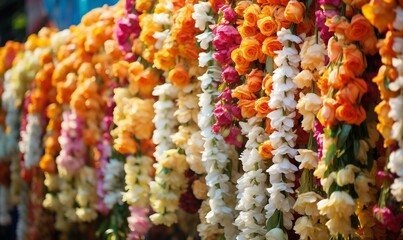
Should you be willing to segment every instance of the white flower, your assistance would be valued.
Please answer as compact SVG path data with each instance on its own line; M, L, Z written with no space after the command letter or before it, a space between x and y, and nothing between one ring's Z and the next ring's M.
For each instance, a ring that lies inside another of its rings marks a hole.
M299 155L295 156L295 160L301 163L299 167L300 169L304 168L309 169L314 169L317 167L319 159L318 158L318 154L315 152L311 150L305 149L298 149L298 151Z
M401 148L391 153L389 158L389 162L387 166L391 171L391 172L395 173L400 177L402 177L403 175L403 149Z
M192 13L192 17L195 21L195 27L201 29L199 30L204 31L207 23L212 23L213 21L213 17L207 14L209 12L210 8L210 3L208 2L201 2L199 3L194 5L194 12Z
M196 36L197 42L199 42L202 49L207 50L209 45L212 41L214 37L214 35L213 33L209 31L208 31L203 32L203 33Z
M401 176L400 178L396 178L391 186L391 192L394 197L395 197L398 202L403 202L403 179Z
M396 29L400 31L403 31L403 9L399 6L398 6L394 9L396 13L396 15L395 20L393 24L393 27Z
M275 229L271 229L265 236L266 240L288 240L288 235L280 228L273 228Z
M157 40L154 46L155 46L156 49L159 50L162 48L164 42L169 35L169 30L167 30L169 29L165 30L161 32L156 32L153 34L153 38Z
M399 95L398 97L392 98L389 99L389 104L391 108L391 110L388 115L391 118L396 121L403 119L403 95Z
M199 58L198 56L199 63L199 67L203 67L207 66L208 63L213 60L213 58L212 53L208 53L202 52L200 53L199 54Z
M284 46L287 41L298 43L301 43L302 41L302 39L301 38L297 36L292 34L291 30L289 29L282 28L281 30L277 32L278 39Z
M171 18L169 14L167 13L155 13L151 16L153 16L153 22L154 22L160 25L172 25L173 23Z

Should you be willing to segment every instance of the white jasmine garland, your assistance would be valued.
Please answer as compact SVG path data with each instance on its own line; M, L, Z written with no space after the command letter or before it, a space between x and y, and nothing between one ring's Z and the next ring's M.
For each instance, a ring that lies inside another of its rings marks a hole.
M123 177L124 175L124 163L116 159L112 159L106 164L104 172L105 173L104 178L104 182L103 189L104 189L106 193L104 199L105 204L106 204L109 209L112 209L115 204L118 203L122 203L122 194L120 193L124 191L124 187L121 182L122 175Z
M236 215L235 206L235 195L233 191L234 187L232 180L226 171L232 160L236 160L237 156L234 152L233 146L226 145L221 135L215 134L212 130L212 125L215 119L213 115L215 99L219 95L218 86L221 81L221 70L217 63L213 63L212 55L213 51L199 54L199 60L202 60L200 66L207 66L206 71L198 77L202 91L198 96L198 103L200 108L197 121L204 143L204 149L202 152L202 160L206 173L206 184L208 188L207 199L203 201L202 206L199 211L201 222L198 226L197 229L202 239L210 239L219 236L223 233L226 239L235 239L237 234L237 230L233 223ZM196 21L196 26L204 32L196 36L197 41L202 49L206 50L211 46L214 35L209 27L205 26L215 24L214 18L210 16L211 7L209 2L201 2L195 5L195 11L192 16ZM232 178L237 178L236 174L232 174Z
M26 130L21 133L21 140L19 143L19 149L24 155L25 168L30 169L33 167L38 166L43 151L42 148L42 137L44 129L44 122L40 114L33 113L27 115L27 123Z
M397 142L398 148L390 154L389 161L387 166L390 170L392 172L397 174L397 177L394 181L391 186L391 192L397 201L402 202L403 200L403 38L399 37L394 38L393 48L396 53L397 57L392 59L392 64L397 70L398 74L398 78L390 84L390 89L399 93L396 97L389 99L389 104L391 108L389 116L394 122L392 126L391 137L393 139ZM393 26L400 31L403 30L400 25L403 21L403 9L399 7L396 10L396 18Z
M268 134L266 134L264 129L260 127L261 119L254 117L245 122L241 122L242 132L248 139L245 150L241 154L240 159L242 162L242 166L245 173L238 179L236 187L238 189L236 210L240 211L234 223L240 231L236 239L264 239L267 231L266 228L266 220L264 210L264 208L267 203L267 197L265 192L266 186L266 175L264 171L265 167L257 149L259 145L268 138Z
M275 130L270 138L273 146L273 164L267 171L270 175L270 179L271 187L267 189L269 196L269 203L265 206L266 212L266 218L270 219L276 210L281 212L283 221L281 224L287 229L291 229L293 217L291 211L295 201L292 197L295 177L294 172L297 172L297 167L289 161L295 157L297 151L294 149L295 145L296 136L293 130L294 124L293 119L296 113L295 110L297 104L294 96L296 92L297 86L292 80L299 73L298 66L299 68L300 57L294 45L302 42L301 38L292 34L290 30L282 28L277 34L279 40L283 46L282 50L276 52L277 56L273 59L278 68L274 71L273 78L273 89L270 95L269 106L273 111L267 115L271 122L271 127Z

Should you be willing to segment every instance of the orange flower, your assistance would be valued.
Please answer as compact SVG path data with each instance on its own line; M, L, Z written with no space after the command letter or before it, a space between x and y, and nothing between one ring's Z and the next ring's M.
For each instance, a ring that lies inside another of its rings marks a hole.
M98 129L94 128L85 128L87 129L83 129L83 134L82 138L84 143L91 146L95 145L100 138L100 134Z
M182 64L180 64L170 71L168 75L168 79L175 85L180 88L184 87L189 83L190 79L190 77L188 71L184 65Z
M122 60L117 62L112 65L112 69L114 76L119 78L121 79L125 79L127 77L128 73L129 63L126 61Z
M162 50L157 52L154 56L154 63L156 67L157 68L166 71L175 67L175 56L174 56L168 51L164 49Z
M354 104L360 101L362 96L367 92L367 85L365 81L363 79L357 78L350 82L343 88L339 91L337 92L336 97L338 103L342 104L348 102L346 103Z
M361 44L363 49L364 54L369 55L373 55L377 53L378 51L376 44L377 46L378 41L377 37L373 34L370 35L370 36L362 41L361 40Z
M328 26L330 31L340 34L344 34L345 31L349 25L347 19L343 16L336 15L332 17L327 19L325 24Z
M258 59L260 55L261 49L261 47L259 41L254 38L245 38L247 39L242 39L241 45L239 46L240 50L241 48L242 54L246 60L247 61L252 62Z
M273 148L270 140L268 140L264 142L258 147L258 152L261 158L264 159L269 159L273 158L273 154L272 153Z
M150 9L153 2L148 0L136 0L135 3L135 7L137 11L142 12L146 12Z
M396 13L394 9L396 6L397 1L377 0L371 0L371 2L364 5L361 10L366 19L368 19L371 24L377 28L380 32L384 32L387 28L389 23L390 24L394 21Z
M267 114L271 112L271 110L268 105L269 97L262 97L255 101L255 105L254 107L257 113L257 117L264 118L268 115Z
M321 124L326 127L336 125L337 121L335 114L336 115L337 102L334 99L330 98L326 98L323 103L323 105L322 107L317 114L317 117Z
M240 34L243 38L252 37L253 37L259 33L259 28L256 26L241 26L237 28Z
M251 1L241 1L237 3L237 5L234 10L235 10L235 11L239 16L243 16L245 11L252 3Z
M338 41L333 37L331 37L328 42L328 51L329 61L332 62L336 62L341 58L343 49L342 43Z
M249 90L247 85L240 85L233 90L232 95L233 98L242 99L252 100L256 99L256 96L252 93Z
M143 98L148 98L152 97L152 92L155 87L158 83L159 79L158 71L152 68L148 68L140 74L135 80L136 85L139 87L140 96Z
M263 78L262 85L262 89L265 91L266 95L270 95L271 91L272 91L272 87L273 83L272 76L269 74L265 74L267 75Z
M282 28L290 28L291 24L291 22L284 18L286 17L284 15L285 9L286 8L281 6L275 9L277 10L273 12L275 21L276 20L278 27L277 31L278 30L280 30ZM287 5L286 3L285 7Z
M337 107L336 112L336 119L342 122L344 122L348 124L352 124L359 125L364 121L366 117L366 113L363 107L361 106L360 105L357 109L353 104L347 103L345 103Z
M244 56L243 57L243 53L240 48L236 48L238 49L233 50L231 54L231 59L235 62L236 66L235 67L237 71L240 75L242 75L248 71L250 67L250 62L246 60Z
M137 152L137 143L136 143L128 132L124 132L116 139L115 139L113 147L119 152L123 154L133 154Z
M285 19L296 24L298 24L302 22L304 17L305 9L305 4L296 0L292 0L290 1L289 1L285 9L284 14Z
M244 12L244 16L243 14L244 19L244 23L242 23L246 26L255 26L259 17L258 17L261 11L260 6L256 4L251 4Z
M256 69L253 69L251 73L247 75L246 80L246 84L249 91L253 93L260 91L262 88L262 79L264 75L264 72L260 70Z
M55 160L52 155L48 154L44 154L41 159L39 163L40 168L45 172L50 173L56 173L56 167Z
M241 110L241 114L244 118L248 119L254 117L257 113L254 107L255 105L255 99L253 100L244 99L240 99L237 103Z
M355 44L351 44L346 48L344 48L343 55L343 66L344 66L349 70L350 70L357 76L361 75L364 71L366 67L366 62L362 52L359 50Z
M258 20L257 25L261 33L267 36L270 36L277 32L278 27L276 22L272 17L268 16Z
M373 36L373 30L371 25L369 21L360 14L355 14L351 20L350 24L345 31L347 38L356 41L360 41L364 40L370 36L372 34Z
M275 36L271 36L273 37L269 37L264 40L262 48L262 52L267 55L274 58L277 54L273 51L277 51L282 49L282 45L277 39Z

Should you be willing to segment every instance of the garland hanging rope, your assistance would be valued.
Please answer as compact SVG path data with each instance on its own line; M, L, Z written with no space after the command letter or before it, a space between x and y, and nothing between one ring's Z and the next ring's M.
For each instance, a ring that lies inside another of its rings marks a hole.
M16 239L228 239L282 240L289 239L403 239L403 1L365 0L361 1L339 0L259 0L255 1L203 0L121 0L115 5L95 9L86 14L78 25L62 31L46 28L28 37L25 43L8 42L0 50L0 226L9 226L16 221ZM18 218L11 214L15 208Z

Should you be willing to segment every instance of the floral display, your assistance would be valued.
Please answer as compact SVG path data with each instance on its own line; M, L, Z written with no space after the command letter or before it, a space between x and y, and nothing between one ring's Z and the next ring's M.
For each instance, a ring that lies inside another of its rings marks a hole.
M272 240L301 239L401 239L403 222L403 2L378 0L353 1L349 0L260 0L254 1L204 0L120 0L116 5L93 9L83 16L79 24L68 29L44 28L28 37L25 43L7 42L0 51L0 227L13 227L17 239L207 239L263 239Z

